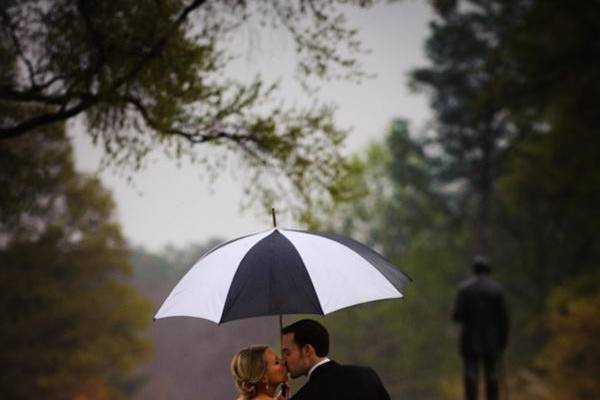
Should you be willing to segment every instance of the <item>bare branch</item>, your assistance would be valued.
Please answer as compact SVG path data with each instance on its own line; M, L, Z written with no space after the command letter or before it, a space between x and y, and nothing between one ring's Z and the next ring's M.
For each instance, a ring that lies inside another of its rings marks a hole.
M35 79L35 74L33 66L31 62L25 55L19 40L15 31L16 28L10 19L5 9L3 7L1 12L3 23L6 24L9 35L13 43L13 45L19 58L23 61L28 71L30 83L33 88L37 88L38 86Z

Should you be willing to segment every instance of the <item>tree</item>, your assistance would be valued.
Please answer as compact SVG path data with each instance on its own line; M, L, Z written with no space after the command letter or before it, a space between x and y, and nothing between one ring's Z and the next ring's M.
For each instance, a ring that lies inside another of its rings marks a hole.
M408 124L405 120L394 120L390 125L384 142L372 143L361 158L363 168L357 168L351 180L356 186L365 188L365 192L350 203L339 203L335 216L329 216L336 231L342 231L373 246L414 279L414 283L407 285L404 299L364 305L337 312L327 318L333 337L332 355L347 362L371 365L378 371L392 398L440 398L444 380L458 364L458 358L447 357L456 346L449 318L456 279L462 270L469 236L465 223L453 220L450 210L455 202L455 193L449 192L436 180L437 161L428 156L426 150L427 143L411 134Z
M503 71L501 83L514 99L511 105L512 114L521 118L534 118L546 128L558 124L575 129L577 133L597 127L600 122L600 118L597 114L594 100L600 91L600 74L597 61L600 51L595 39L600 27L598 16L600 5L596 2L577 1L568 6L558 0L547 1L514 1L520 8L520 17L515 20L509 34L502 40L506 55L512 59L512 68Z
M591 45L600 31L597 15L599 11L597 3L576 3L568 7L560 1L523 2L521 17L514 21L513 27L502 43L513 67L502 74L500 82L510 90L517 101L510 105L512 118L520 120L528 119L540 129L516 145L511 153L507 170L499 185L499 195L503 209L498 232L503 235L505 246L498 250L498 260L507 266L505 274L522 303L519 320L528 330L529 342L519 344L518 354L530 354L546 344L541 338L551 335L544 310L548 298L555 289L571 278L586 274L596 269L600 255L600 242L598 238L600 222L596 205L600 199L600 144L597 133L600 120L595 110L595 99L600 93L600 76L597 67L598 46ZM514 278L514 271L519 271L519 279Z
M0 393L3 398L21 399L40 398L76 398L81 395L96 398L122 398L133 389L135 367L148 354L149 344L144 331L151 319L149 304L126 282L129 272L128 251L113 213L114 205L110 195L96 179L75 172L71 155L71 148L63 130L58 124L44 128L45 132L0 142L0 182L3 188L0 197L0 309L4 317L0 326L0 361L3 366L0 376Z
M530 131L531 127L511 119L508 106L510 99L505 87L499 84L499 79L505 70L511 68L510 59L506 58L501 39L511 27L517 14L516 1L449 0L432 2L438 17L431 24L431 34L426 43L427 56L432 64L413 71L411 75L413 87L431 94L431 103L436 115L431 142L444 168L439 171L439 178L448 184L465 186L462 210L476 209L474 213L463 211L463 216L472 220L474 235L473 253L487 254L490 248L491 221L495 198L495 185L498 178L503 173L508 152L515 138Z
M538 358L538 364L546 373L553 398L586 399L599 397L600 393L600 385L596 378L600 372L600 346L596 338L595 334L600 328L599 320L596 316L600 301L597 289L600 285L600 275L596 272L583 275L571 280L561 287L554 290L551 294L547 309L549 316L550 340Z
M485 231L495 239L488 251L500 279L507 285L514 302L514 325L523 328L515 332L509 351L511 369L532 368L540 350L557 335L555 323L548 323L544 307L551 293L568 279L594 271L600 256L598 236L598 213L595 206L600 199L597 130L600 123L594 101L600 92L600 77L597 66L598 48L594 41L599 29L597 4L579 2L567 5L559 1L435 1L439 17L433 25L433 34L427 49L436 57L431 68L417 70L413 76L416 83L432 90L438 125L432 143L439 146L440 157L449 160L448 182L460 182L460 177L472 183L461 189L479 193L479 211L485 187L477 185L478 179L490 171L487 181L493 195L485 219ZM560 324L578 326L577 317L562 319ZM568 359L568 346L560 357ZM477 237L487 233L475 230ZM586 311L588 306L573 306ZM492 145L486 148L486 137Z
M590 334L596 327L592 312L597 303L598 278L590 279L600 260L598 233L599 170L598 118L593 99L598 97L599 81L595 41L599 24L595 5L569 4L558 1L448 1L433 2L438 13L427 48L433 65L413 72L413 84L430 91L436 116L432 134L416 139L397 127L391 130L385 145L380 145L378 163L367 162L363 170L368 194L344 211L350 228L367 238L415 279L415 294L407 288L406 302L393 311L382 303L365 312L349 310L335 318L352 336L341 342L344 355L385 367L382 378L399 384L392 389L403 397L428 398L450 396L460 387L459 364L452 362L453 335L448 318L456 284L467 271L471 240L475 251L489 251L493 269L508 290L514 326L507 357L512 398L592 398L595 394L597 349ZM590 283L588 289L571 288L561 306L544 307L572 279ZM365 351L355 354L356 343L369 343ZM572 382L564 383L559 376L573 376ZM480 220L475 228L467 221Z
M338 76L357 78L362 74L354 56L361 50L354 30L347 27L338 5L348 2L335 0L305 0L297 2L278 0L245 1L165 0L141 3L129 0L108 1L66 0L38 1L3 1L0 10L0 54L4 54L0 87L0 101L10 111L0 116L0 140L42 133L37 128L83 116L88 132L96 143L105 149L107 163L139 167L146 153L158 146L174 157L196 157L198 145L210 145L240 155L244 169L254 171L246 187L261 200L295 190L295 195L307 200L316 191L325 192L345 167L338 151L346 133L334 127L331 107L316 105L303 111L274 104L273 95L276 85L266 83L258 77L251 84L242 84L222 77L231 58L229 45L232 36L240 27L268 25L287 32L298 53L298 75L306 83ZM264 173L287 178L275 185L260 180ZM372 1L359 0L349 2L362 7L370 6ZM215 150L217 161L222 155Z

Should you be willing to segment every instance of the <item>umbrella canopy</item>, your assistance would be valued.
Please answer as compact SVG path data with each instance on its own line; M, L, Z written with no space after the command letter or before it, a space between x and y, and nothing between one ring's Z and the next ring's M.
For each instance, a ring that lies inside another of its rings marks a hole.
M325 314L357 304L379 300L402 297L401 289L410 278L396 268L382 256L365 245L344 236L304 231L273 228L268 231L245 236L220 245L203 255L174 288L157 312L155 319L174 316L188 316L206 319L219 323L250 317L290 314Z

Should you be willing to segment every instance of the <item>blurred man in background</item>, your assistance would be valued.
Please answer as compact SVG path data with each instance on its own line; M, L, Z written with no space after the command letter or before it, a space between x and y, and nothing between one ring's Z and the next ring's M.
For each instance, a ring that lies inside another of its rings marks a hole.
M478 393L477 389L479 368L482 364L485 372L486 392L486 400L499 400L499 378L502 355L507 345L509 328L509 318L503 288L499 283L490 277L491 269L489 263L486 258L478 256L472 261L473 276L461 284L456 300L453 315L453 320L461 324L460 351L464 364L464 373L465 395L466 400L476 400Z

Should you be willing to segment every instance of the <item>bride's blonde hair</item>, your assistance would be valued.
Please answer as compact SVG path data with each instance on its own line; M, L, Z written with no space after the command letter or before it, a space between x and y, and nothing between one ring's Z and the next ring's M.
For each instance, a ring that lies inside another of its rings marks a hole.
M267 345L254 345L240 350L232 359L230 367L233 378L241 396L250 399L258 395L257 388L265 372L266 368L264 357L264 353L268 347Z

